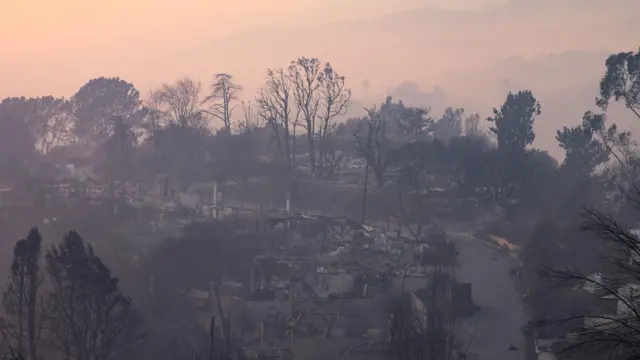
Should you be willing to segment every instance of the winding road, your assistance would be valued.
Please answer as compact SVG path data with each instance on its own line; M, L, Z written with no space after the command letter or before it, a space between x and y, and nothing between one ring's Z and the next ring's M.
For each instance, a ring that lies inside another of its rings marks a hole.
M521 329L527 323L527 317L522 308L521 298L514 286L510 273L510 269L516 266L516 260L506 254L501 253L468 234L448 234L459 246L459 261L460 265L456 270L457 281L472 283L472 294L475 304L481 308L471 317L462 319L464 333L470 336L470 351L481 359L494 360L526 360L526 341ZM510 344L516 347L517 351L509 351ZM497 260L492 258L497 254Z

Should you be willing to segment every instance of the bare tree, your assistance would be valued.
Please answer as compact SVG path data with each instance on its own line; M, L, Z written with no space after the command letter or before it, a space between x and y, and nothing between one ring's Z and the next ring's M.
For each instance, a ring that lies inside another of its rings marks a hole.
M353 135L356 142L356 148L359 154L365 158L373 171L376 179L376 184L380 189L384 184L384 176L388 163L389 142L387 136L387 123L378 110L374 107L373 109L365 109L368 114L368 118L363 121L359 121L356 129Z
M591 276L572 269L541 269L541 274L551 279L559 286L575 289L579 287L614 300L618 303L615 313L599 313L596 306L574 312L571 316L546 320L540 325L558 326L579 320L583 324L576 340L563 345L558 352L566 357L583 359L586 354L600 358L606 356L618 359L632 359L640 357L640 309L639 305L640 293L636 285L640 275L640 240L633 232L610 215L594 211L587 211L584 230L592 233L605 241L608 255L603 258L602 266L610 270L599 276Z
M7 317L4 321L6 334L18 352L30 360L37 360L39 356L39 348L43 326L45 321L46 303L40 293L40 287L42 283L42 277L40 267L41 243L42 239L36 227L32 228L26 238L18 241L14 248L14 257L11 267L11 276L6 290L3 295L3 306Z
M36 99L36 106L34 118L31 127L37 141L36 146L44 156L52 150L68 144L72 141L73 137L72 131L75 120L72 113L72 107L71 103L63 99L49 96Z
M322 72L320 80L321 83L320 94L321 101L318 113L319 125L318 134L320 138L319 147L319 165L323 173L329 176L334 176L340 161L341 157L337 155L333 144L332 137L336 135L336 131L337 125L335 121L336 117L345 114L351 101L351 90L345 87L345 78L337 73L328 62Z
M242 87L234 82L232 75L221 73L215 75L215 79L211 86L211 94L204 99L202 104L209 103L210 105L207 112L214 117L222 121L227 132L231 133L231 115L236 106L231 104L238 99L238 94L242 91Z
M413 292L406 292L392 303L388 335L386 345L388 353L390 359L403 360L443 360L468 359L470 340L456 321L447 293L453 267L456 266L458 252L455 244L449 242L443 230L436 229L430 235L428 239L429 249L421 252L419 263L424 266L432 266L431 280L427 289L419 296Z
M323 79L323 73L320 68L320 61L316 58L311 58L301 57L291 63L288 70L290 78L294 86L292 86L295 103L302 116L303 122L301 125L306 131L308 146L310 168L312 174L316 174L316 156L315 147L316 121L319 111L321 100L321 90Z
M164 107L163 100L163 94L161 90L150 90L148 97L145 101L144 104L147 109L147 113L141 124L141 126L144 131L149 137L153 138L157 132L167 124L163 111Z
M422 239L425 226L437 219L442 208L440 194L437 190L431 174L433 162L431 155L434 149L433 143L425 141L419 141L406 144L401 148L394 152L399 172L397 179L398 189L398 200L399 212L405 226L418 242Z
M334 122L326 130L326 132L323 138L321 138L321 143L319 155L320 155L320 168L324 176L330 180L337 180L338 172L342 164L345 157L345 153L337 148L336 143L338 138L340 138L343 128L338 127Z
M487 132L480 124L480 115L476 113L472 113L464 119L463 126L463 135L478 138L487 138Z
M242 101L240 105L243 115L241 119L236 122L235 126L235 130L240 133L244 133L248 132L252 130L263 126L263 120L260 116L258 112L256 112L256 108L250 101L246 102Z
M425 319L411 302L411 296L406 296L402 299L397 299L390 314L390 325L386 348L389 359L398 360L456 360L471 359L470 347L472 340L472 335L466 333L463 328L448 319L440 308L433 316L427 315ZM437 320L431 323L431 317ZM429 327L429 323L436 326Z
M208 118L206 113L200 108L202 101L200 100L201 90L201 84L187 77L178 80L173 84L163 84L153 96L158 105L157 108L158 114L163 117L165 123L175 125L181 128L199 128L208 126Z
M265 84L259 91L256 99L258 112L258 116L266 122L271 128L275 135L282 163L289 167L293 166L295 162L295 140L298 112L292 94L292 89L294 84L288 74L282 69L270 69L267 73L267 80Z

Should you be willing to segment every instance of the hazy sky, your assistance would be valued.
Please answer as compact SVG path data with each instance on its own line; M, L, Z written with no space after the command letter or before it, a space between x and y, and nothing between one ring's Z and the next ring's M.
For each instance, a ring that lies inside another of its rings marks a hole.
M634 0L235 0L223 2L216 0L1 0L3 5L0 17L0 97L53 95L69 97L90 78L118 76L135 84L144 94L150 88L186 75L208 83L216 72L230 72L245 88L244 99L251 99L264 79L266 67L283 67L298 56L318 57L331 63L344 76L358 98L370 103L407 80L416 84L403 85L401 93L412 101L439 109L445 106L460 106L486 114L503 100L507 91L530 87L543 102L544 120L536 126L542 130L539 141L553 143L553 134L560 125L579 122L582 111L592 105L607 54L637 49L640 44L640 1ZM434 86L441 87L437 95L431 93Z
M584 43L591 33L601 32L602 26L594 26L592 15L601 16L600 20L617 19L615 10L602 15L597 6L563 9L562 3L594 3L594 0L539 0L535 1L513 0L513 4L539 3L536 8L519 11L517 6L505 7L508 0L238 0L232 1L201 0L5 0L0 15L0 96L21 94L31 96L49 94L68 96L90 77L117 75L135 83L142 90L178 76L189 75L207 80L215 72L229 72L249 82L248 87L254 90L259 81L252 73L264 74L264 67L285 66L284 53L290 58L297 56L322 56L358 84L366 79L379 89L394 85L411 77L425 86L441 83L443 74L486 64L509 56L540 52L558 52L564 50L585 50ZM290 35L265 37L269 30L292 27L305 31L332 33L324 38L306 42ZM401 50L416 47L425 54L423 58L401 59L392 57L399 51L367 52L368 48L390 41ZM380 20L381 15L401 12L416 8L415 14L401 13L407 18ZM459 10L478 10L441 13L424 11L428 8ZM333 27L316 29L332 22L343 22L342 31ZM591 50L602 48L601 39L593 39ZM610 37L613 49L626 40ZM488 43L495 32L502 32L492 45ZM465 60L459 57L466 49L473 50ZM343 34L357 42L342 41ZM358 30L371 28L358 37ZM563 31L570 34L558 40ZM402 67L401 73L395 70L396 65ZM215 45L220 39L225 45ZM583 36L575 40L570 36Z
M70 84L85 75L90 76L99 74L112 75L112 69L129 68L134 74L141 66L141 60L148 61L155 55L166 58L172 54L199 48L205 44L243 30L268 26L295 26L369 17L422 6L436 6L454 8L470 8L497 2L501 0L406 0L398 1L376 0L326 0L321 2L314 0L237 0L231 1L205 0L4 0L0 20L1 65L0 72L0 97L18 93L37 95L47 91L69 95ZM139 80L155 84L155 78L133 75ZM206 62L212 59L201 59Z
M158 44L158 40L170 36L172 42L188 34L194 38L186 41L205 39L209 40L248 28L269 25L289 26L309 23L309 21L322 22L361 18L421 7L437 7L453 9L471 9L490 4L503 3L507 0L404 0L392 2L385 0L325 0L321 2L314 0L237 0L231 1L209 0L69 0L3 0L3 11L0 15L0 39L10 53L15 51L32 54L36 51L52 50L54 46L50 42L57 42L63 50L71 46L87 46L92 49L90 42L102 42L103 48L121 42L131 43L140 40L146 43Z

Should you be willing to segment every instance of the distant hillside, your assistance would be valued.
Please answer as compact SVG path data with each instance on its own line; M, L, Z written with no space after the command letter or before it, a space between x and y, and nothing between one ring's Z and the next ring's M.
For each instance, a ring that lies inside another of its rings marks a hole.
M212 43L200 51L222 54L233 63L234 71L239 72L243 69L286 65L289 60L301 55L315 56L334 62L338 68L359 82L370 77L373 87L409 79L432 85L439 83L440 75L433 76L433 68L441 68L444 74L455 70L461 65L487 65L498 59L518 54L527 55L568 51L592 51L606 48L607 50L634 47L638 40L637 35L640 30L640 3L634 0L617 0L604 2L599 0L570 0L517 1L505 6L472 11L431 9L418 9L370 19L296 28L263 28L243 32ZM381 69L377 76L372 75L375 69Z

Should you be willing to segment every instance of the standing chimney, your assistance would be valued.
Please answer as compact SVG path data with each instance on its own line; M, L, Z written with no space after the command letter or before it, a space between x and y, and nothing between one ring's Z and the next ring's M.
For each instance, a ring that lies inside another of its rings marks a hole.
M291 198L291 194L290 190L287 190L286 195L286 213L290 213Z
M218 219L218 184L217 179L215 182L214 180L213 191L213 213L214 219Z

